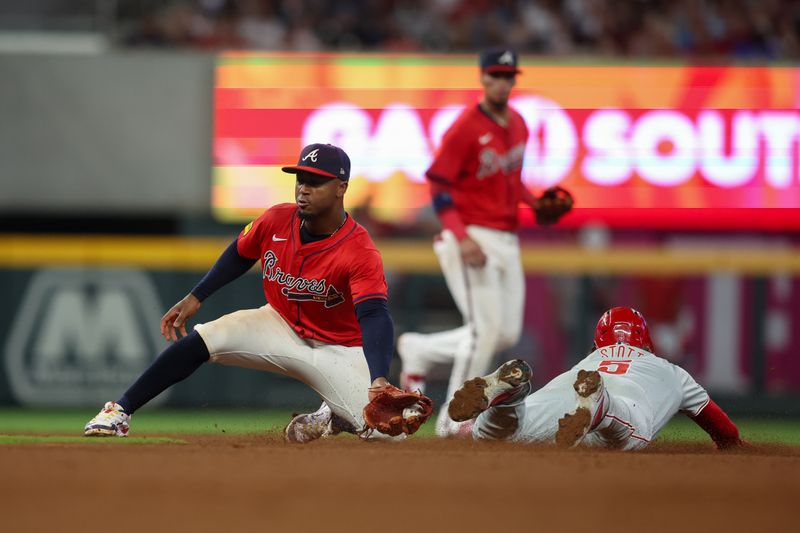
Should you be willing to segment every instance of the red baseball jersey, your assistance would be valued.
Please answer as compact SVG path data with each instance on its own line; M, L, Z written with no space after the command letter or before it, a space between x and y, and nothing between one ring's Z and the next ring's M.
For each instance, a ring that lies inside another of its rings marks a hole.
M465 225L473 224L506 231L516 230L518 226L518 206L523 185L521 175L525 147L528 137L528 129L521 115L509 107L509 124L504 128L483 111L479 105L475 105L462 113L445 134L432 164L426 174L429 180L445 185L451 194L455 208Z
M241 256L261 260L264 292L268 302L301 337L344 346L362 346L361 332L353 306L360 302L372 298L387 299L388 290L380 254L366 230L348 215L342 227L330 237L320 241L300 244L300 221L295 204L279 204L269 209L245 227L238 237L237 248Z

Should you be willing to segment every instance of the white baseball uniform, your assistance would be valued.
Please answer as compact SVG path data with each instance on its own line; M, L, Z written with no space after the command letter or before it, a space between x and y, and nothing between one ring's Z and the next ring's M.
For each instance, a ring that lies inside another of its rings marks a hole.
M610 399L608 410L598 427L587 435L582 444L589 446L601 446L632 450L645 447L679 410L693 417L702 411L710 401L708 393L683 369L642 349L623 344L605 347L595 350L570 370L556 377L540 389L512 405L499 405L490 408L478 417L473 427L474 438L502 439L520 442L554 443L559 419L576 409L576 394L573 387L578 370L598 370L601 374Z
M267 304L261 308L237 311L205 324L197 324L194 329L200 334L210 353L209 363L215 363L254 369L288 376L305 383L317 392L336 415L340 416L356 428L362 428L364 424L362 410L368 402L368 391L371 381L368 367L361 347L328 344L300 337L271 305Z
M451 397L468 377L485 373L492 365L495 354L516 344L521 333L524 304L524 276L520 261L519 241L516 234L477 226L467 226L467 232L481 247L488 259L484 268L467 268L461 260L459 245L452 233L445 230L434 244L434 250L439 260L446 283L455 302L465 321L465 325L453 330L424 335L418 334L401 337L399 350L403 357L403 372L410 374L426 375L434 364L453 363L448 387L447 398ZM446 416L440 414L439 425Z
M424 386L424 377L435 363L454 363L447 394L449 399L467 377L487 373L497 352L516 345L522 330L525 291L518 236L518 206L525 192L521 177L522 162L528 131L523 119L515 110L509 109L508 124L502 125L477 105L465 110L446 133L432 164L426 173L428 179L444 196L434 193L434 203L442 220L444 211L457 215L459 227L444 229L433 244L447 285L464 319L464 326L454 330L431 334L404 334L397 343L403 366L404 386L415 388ZM465 266L459 248L459 238L472 237L487 257L487 264L481 268ZM456 430L446 413L446 403L440 412L436 430L440 434L448 434Z

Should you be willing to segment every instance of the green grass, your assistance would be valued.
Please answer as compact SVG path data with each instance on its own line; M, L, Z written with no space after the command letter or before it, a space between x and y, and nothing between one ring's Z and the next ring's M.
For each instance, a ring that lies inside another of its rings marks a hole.
M131 422L131 431L138 435L157 434L233 434L256 433L283 427L290 419L291 413L287 411L257 410L200 410L144 409L133 416ZM0 408L0 433L69 434L80 436L86 422L96 413L92 410L51 410Z
M133 417L131 424L132 438L111 440L138 443L182 442L174 440L156 438L160 434L180 435L185 434L234 434L259 433L282 428L291 417L290 411L258 410L215 410L207 409L195 410L149 409L145 408ZM30 442L21 439L37 438L41 442L86 442L81 435L84 424L95 414L93 410L52 410L9 408L0 408L0 444ZM744 438L751 442L772 442L800 445L800 419L747 419L734 419ZM658 440L674 442L710 442L708 436L697 426L686 417L678 416L659 433ZM418 436L434 436L434 424L432 420L420 429ZM104 439L91 439L95 441L108 442Z
M753 443L776 443L800 445L800 420L794 419L744 419L734 419L743 439ZM660 432L657 438L659 440L675 442L710 442L707 434L688 418L684 416L677 416Z
M87 438L82 436L44 435L0 435L0 445L9 444L49 443L96 444L116 443L127 444L186 444L185 440L161 437L152 437L144 438L138 437L121 439Z

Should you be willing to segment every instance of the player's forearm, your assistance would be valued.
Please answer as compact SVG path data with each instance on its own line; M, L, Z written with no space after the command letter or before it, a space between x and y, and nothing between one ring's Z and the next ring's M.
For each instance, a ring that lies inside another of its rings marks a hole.
M696 415L689 417L709 434L712 439L716 444L718 448L722 449L738 445L741 441L738 429L723 410L711 399L705 408Z
M355 308L362 334L362 343L365 356L369 368L371 382L380 377L387 377L393 352L394 338L394 325L385 300L381 298L372 298L356 304Z
M437 213L443 228L452 232L456 238L460 241L467 237L466 227L457 211L452 208L445 211Z
M525 183L520 183L520 200L525 204L533 208L537 199L535 195L523 184Z
M463 239L467 236L466 228L461 217L454 206L451 194L447 188L441 185L431 182L432 203L443 228L451 231L459 241Z
M223 286L244 274L255 264L256 260L243 257L239 254L237 246L237 239L234 240L221 255L209 271L190 292L202 302L204 300Z

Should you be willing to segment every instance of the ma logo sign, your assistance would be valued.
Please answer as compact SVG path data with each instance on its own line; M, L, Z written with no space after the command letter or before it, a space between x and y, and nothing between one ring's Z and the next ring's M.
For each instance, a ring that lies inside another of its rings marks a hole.
M159 335L157 319L161 310L152 282L141 271L118 269L55 269L44 269L35 274L24 296L6 345L6 368L15 398L24 405L96 405L119 396L163 348L164 342ZM157 400L165 400L163 393Z

